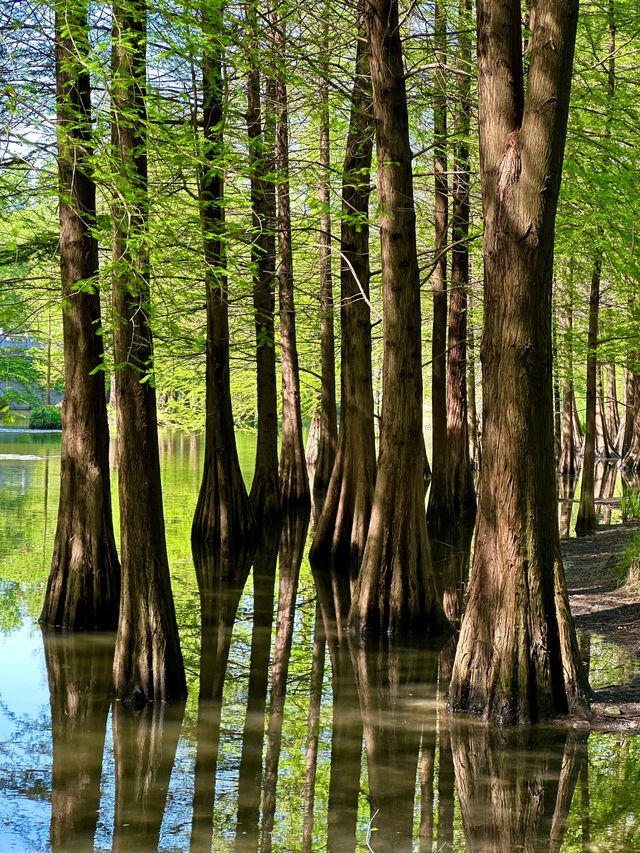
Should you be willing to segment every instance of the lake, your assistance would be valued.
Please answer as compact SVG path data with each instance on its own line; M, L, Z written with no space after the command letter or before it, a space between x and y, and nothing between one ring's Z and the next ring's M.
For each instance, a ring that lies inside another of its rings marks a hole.
M266 531L261 549L227 566L191 553L190 528L198 493L203 453L202 438L162 429L160 447L169 558L189 690L186 704L130 710L110 698L113 635L68 635L41 630L38 623L52 550L58 502L60 435L0 431L0 851L96 850L141 851L376 851L619 851L640 849L640 737L632 733L605 734L545 725L503 732L478 721L448 716L445 702L454 645L429 649L380 644L372 649L343 636L335 621L330 578L309 568L307 518L287 518L281 531ZM592 685L620 684L637 676L638 662L633 656L595 636L590 639ZM434 544L434 558L450 607L461 607L458 586L468 572L469 543L459 538ZM256 436L245 432L238 437L242 470L250 482ZM118 495L114 469L111 493Z

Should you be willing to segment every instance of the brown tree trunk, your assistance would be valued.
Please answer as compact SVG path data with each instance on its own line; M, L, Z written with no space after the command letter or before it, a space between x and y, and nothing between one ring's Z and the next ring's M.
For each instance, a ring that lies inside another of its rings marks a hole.
M269 178L275 171L274 78L268 78L263 122L261 115L260 70L255 54L252 50L249 56L249 70L247 76L247 124L248 130L253 236L251 247L251 263L253 278L253 303L255 311L257 404L258 423L255 466L250 498L258 529L262 527L261 521L275 518L280 513L280 492L278 470L278 424L274 314L275 310L276 214L276 192L274 184ZM247 7L248 26L255 40L259 37L256 6L258 0L251 0Z
M615 441L620 425L620 418L617 393L616 373L614 364L608 364L606 367L606 418L608 433L611 439L612 449L615 449Z
M384 327L383 387L384 393L378 469L372 512L362 564L351 607L349 620L357 632L374 634L409 630L424 633L448 630L448 622L437 599L430 556L424 504L424 471L416 461L416 449L422 440L422 390L420 285L417 259L411 157L403 60L399 29L397 0L376 0L367 6L368 33L377 135L378 179L380 210Z
M559 544L553 430L551 302L555 215L562 168L577 17L577 3L538 2L529 43L529 66L525 101L520 4L505 5L498 0L479 0L478 11L479 124L484 221L483 452L473 569L451 681L450 706L455 711L470 711L511 725L586 708L588 687L581 666L569 605Z
M261 842L260 850L264 853L270 853L276 806L276 792L282 737L282 729L284 717L284 707L293 634L296 599L300 568L303 556L309 517L308 509L299 508L288 514L284 520L279 555L279 582L277 620L274 644L270 702L267 730L267 741L264 767Z
M594 263L591 281L589 305L588 341L586 380L586 414L584 448L580 502L575 530L577 536L588 535L593 532L597 524L594 489L596 439L597 365L598 317L601 262L598 257Z
M627 417L630 417L632 421L632 427L628 451L624 456L621 463L621 469L628 474L637 474L640 470L640 377L634 371L633 376L633 381L631 394L632 400L631 406L627 410Z
M467 389L468 411L469 451L472 467L476 469L479 467L479 449L480 439L478 427L478 420L476 402L476 375L475 366L476 362L475 349L475 330L472 323L467 322ZM467 301L467 313L469 316L472 306L472 294L469 290Z
M119 187L112 206L113 232L113 261L114 350L116 363L118 455L122 572L122 586L114 665L115 692L120 699L136 702L180 700L186 696L186 683L173 603L166 546L160 475L155 392L150 371L153 363L152 333L149 323L149 266L147 242L148 193L147 186L145 85L146 49L146 16L144 3L114 3L113 19L112 143Z
M573 478L567 474L561 474L560 485L560 494L559 533L561 539L569 538L570 534L570 525L573 506L573 501L578 478L578 474L575 472Z
M562 447L558 467L559 473L571 480L576 476L577 467L576 450L574 437L573 418L574 403L573 384L572 326L572 309L571 294L567 294L567 303L563 311L561 320L562 324L563 342L566 355L563 366L564 370L562 382Z
M578 411L578 410L574 391L573 398L573 417L574 439L574 443L576 448L576 452L584 454L584 432Z
M104 744L112 683L113 641L93 634L76 636L46 629L42 631L50 694L52 729L52 762L50 839L52 852L57 853L72 850L93 850L100 807L102 764Z
M363 16L359 17L357 33L356 67L342 184L341 250L341 412L336 459L310 553L311 560L330 560L354 581L361 563L372 506L376 470L371 361L371 336L369 294L369 237L368 210L373 139L373 111L369 59Z
M159 702L135 710L117 702L112 706L112 718L115 768L115 809L112 853L129 853L133 851L153 851L159 848L160 833L184 712L184 703L169 705Z
M319 186L320 220L319 246L320 254L321 361L320 434L313 483L314 492L324 493L328 487L335 459L337 440L337 416L335 386L335 354L334 313L331 260L330 169L329 78L329 5L325 1L321 50L319 61L320 81L319 92L320 118L320 146L319 155L320 175Z
M91 171L91 105L90 80L82 51L87 49L87 7L82 3L72 8L61 0L56 3L56 93L58 136L60 246L63 310L63 336L65 375L65 392L63 404L59 510L52 561L40 622L70 629L111 629L117 626L120 586L120 572L112 521L109 467L109 436L106 407L98 282L98 246L94 231L96 222L96 190Z
M255 536L255 521L240 468L235 439L230 386L228 296L226 261L223 160L224 156L224 108L223 49L221 40L223 0L215 0L203 15L203 37L205 41L202 70L203 90L203 136L200 202L200 211L203 233L207 319L206 402L205 450L203 476L192 527L192 539L209 544L220 550L224 560Z
M616 449L621 459L624 459L630 448L633 434L633 429L636 395L640 381L632 368L632 363L638 358L635 353L632 357L630 353L627 357L627 365L625 373L625 384L623 408L623 412L618 433L616 440Z
M601 458L608 459L613 455L612 448L612 443L608 427L607 418L606 405L601 365L597 366L597 396L596 419L596 453Z
M277 114L278 232L279 261L278 266L281 352L282 388L282 431L279 469L281 502L284 508L297 505L310 506L310 489L303 442L295 311L289 183L288 100L284 71L286 36L286 22L279 12L274 12L274 52L280 65L276 73L275 93Z
M452 514L447 445L447 268L448 217L447 140L447 124L446 57L446 20L443 6L436 0L434 10L434 42L435 64L433 103L434 223L434 267L432 276L433 292L432 365L432 476L428 507L428 519L433 525L447 524Z
M554 417L554 456L557 462L560 458L562 450L562 424L561 405L560 386L556 369L553 378Z
M461 30L459 35L458 56L457 60L459 71L456 82L456 110L454 122L454 132L457 140L455 150L452 201L452 236L450 300L448 335L447 388L447 434L445 462L448 494L440 500L440 522L444 521L444 514L451 521L463 515L475 515L476 497L469 450L467 397L467 293L469 286L469 251L468 244L470 211L469 194L470 176L469 143L471 105L469 68L471 64L471 41L465 30L471 25L470 0L462 0L460 7Z

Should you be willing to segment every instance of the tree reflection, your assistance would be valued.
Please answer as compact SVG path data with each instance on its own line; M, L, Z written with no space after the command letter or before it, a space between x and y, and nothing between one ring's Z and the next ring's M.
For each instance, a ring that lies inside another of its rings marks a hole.
M407 648L386 638L372 642L353 642L351 648L363 722L371 806L371 829L375 829L369 841L370 848L377 853L399 853L412 850L413 815L417 768L423 724L426 716L434 731L436 722L435 700L438 655L436 650ZM420 715L412 713L411 704L420 698Z
M150 703L139 709L116 701L113 705L113 731L116 793L113 847L114 853L143 853L157 850L170 780L184 712L184 703Z
M565 835L568 814L581 767L586 760L586 735L572 731L535 727L501 730L485 724L453 721L451 738L465 839L468 850L498 853L510 853L515 850L559 852Z
M261 846L263 853L271 851L271 836L274 824L278 767L280 755L286 688L293 635L295 609L300 567L303 556L310 511L298 509L289 511L284 519L279 554L279 582L277 619L272 669L271 695L267 731L267 741L263 790L264 791Z
M247 708L242 739L242 748L238 786L238 801L236 847L237 851L257 849L260 804L262 783L262 753L265 724L265 713L269 674L271 632L273 620L275 575L281 527L279 523L264 528L263 539L256 553L253 569L253 615Z
M197 737L191 842L191 851L212 850L214 806L223 691L233 628L239 604L249 573L254 550L248 549L235 553L231 558L223 558L220 549L203 546L193 542L193 555L200 597L201 615L201 650Z
M564 473L559 479L559 495L560 499L559 530L561 539L569 538L574 496L579 477L577 472L573 478Z
M312 566L318 604L322 615L325 635L331 663L333 708L331 743L331 761L328 804L327 853L352 853L356 846L356 833L361 766L363 727L355 675L348 643L343 631L343 626L348 612L350 593L348 583L341 583L343 578L348 578L348 571L344 571L340 566L331 568L317 563Z
M106 726L112 688L112 675L115 635L75 634L63 633L41 626L50 693L53 751L50 837L52 851L93 850L100 800L100 785Z

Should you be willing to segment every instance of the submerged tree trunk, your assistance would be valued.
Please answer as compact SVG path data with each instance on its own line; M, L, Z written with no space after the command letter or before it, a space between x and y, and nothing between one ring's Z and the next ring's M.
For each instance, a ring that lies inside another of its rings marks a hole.
M335 361L334 314L331 260L330 166L329 77L329 2L325 2L319 71L321 76L319 91L320 117L320 149L319 153L320 177L319 181L320 225L319 243L320 255L321 360L320 428L318 450L313 479L313 490L322 494L327 490L335 459L337 439L337 416L335 386Z
M588 343L586 381L586 415L584 449L580 502L575 530L577 536L588 535L593 532L597 524L594 497L594 483L596 440L597 368L598 316L600 290L600 282L601 260L597 258L592 272L589 305Z
M147 242L148 193L147 186L145 83L146 51L146 11L142 2L114 3L113 18L112 144L114 152L114 168L118 169L118 191L112 204L113 236L113 261L114 350L116 363L118 455L122 571L122 587L114 664L115 691L119 698L133 702L182 700L186 695L186 683L172 595L165 536L160 472L155 392L152 381L153 349L149 315L149 266Z
M282 386L282 425L281 448L279 468L281 501L284 508L297 505L310 506L310 490L303 442L295 311L289 181L288 101L284 67L280 65L276 74L277 144L278 200L278 236L279 258L278 268L280 319ZM274 48L279 63L284 63L286 42L285 21L280 12L274 12L275 41Z
M428 508L428 521L434 525L447 524L453 512L449 479L449 459L447 447L447 283L448 201L447 155L446 151L447 131L447 99L445 66L446 62L446 23L444 7L436 0L434 8L434 43L435 63L433 104L434 226L434 266L432 278L433 294L432 355L432 476Z
M451 709L474 712L507 724L522 723L586 708L588 686L582 669L569 604L559 544L553 432L551 303L555 216L562 167L577 16L577 2L557 3L547 0L537 3L529 45L530 60L525 100L520 4L503 5L499 0L479 0L478 11L479 117L484 230L483 445L477 527L468 603L463 619L450 688Z
M87 6L82 3L72 9L66 2L56 2L56 92L58 139L60 258L62 284L65 391L63 403L59 509L52 561L40 622L70 629L113 629L117 625L120 585L120 568L117 555L112 520L109 467L109 434L106 408L98 274L98 245L96 235L96 189L92 174L90 79L82 52L87 49Z
M467 393L467 295L469 284L469 252L470 184L469 139L471 110L470 90L471 40L464 28L471 25L470 0L462 0L460 6L462 27L459 37L457 66L459 70L456 85L456 107L454 130L457 141L455 149L452 201L452 233L450 302L448 334L447 389L447 435L445 460L447 485L447 494L440 502L440 523L447 518L449 522L463 515L474 515L476 508L476 497L469 448Z
M200 210L203 233L207 319L205 458L202 481L192 527L192 539L217 547L227 557L255 536L255 521L240 468L235 439L230 386L228 301L226 261L223 158L224 96L222 32L222 12L224 0L217 0L208 8L203 20L203 36L205 40L202 75L203 83L203 137Z
M356 631L373 634L410 631L425 633L449 630L448 622L436 597L424 508L424 478L422 466L416 464L416 450L422 440L422 390L420 284L417 259L411 158L405 84L397 0L376 0L367 7L369 45L377 135L378 181L380 212L384 324L383 388L384 392L378 470L370 525L349 619Z
M267 95L263 117L261 117L260 73L258 61L252 51L249 58L250 67L247 76L247 125L248 129L253 235L251 246L251 262L253 278L253 304L255 313L257 405L258 422L255 466L250 495L250 500L259 530L262 519L273 519L280 512L280 493L278 469L278 422L274 315L275 311L276 215L276 189L270 177L275 171L274 78L267 78ZM248 24L254 38L258 38L256 0L251 0L247 8Z
M373 111L369 59L363 17L358 22L355 76L342 186L341 249L341 415L336 457L322 511L318 520L310 556L312 560L330 560L354 581L361 563L371 511L375 481L375 449L371 360L371 335L369 297L369 237L368 210L373 139Z

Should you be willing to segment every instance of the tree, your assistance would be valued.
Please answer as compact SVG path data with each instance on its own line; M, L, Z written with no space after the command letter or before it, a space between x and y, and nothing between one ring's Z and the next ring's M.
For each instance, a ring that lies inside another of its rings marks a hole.
M520 5L504 6L494 0L481 0L478 6L479 127L484 222L483 451L475 545L468 604L463 619L449 693L452 711L471 711L507 724L526 723L548 716L586 709L588 692L570 612L559 543L553 433L551 301L555 216L562 166L578 8L575 2L559 4L545 0L536 5L530 24L528 75L525 96Z
M310 555L313 561L331 558L354 582L360 567L372 506L376 468L371 361L371 334L369 296L369 236L368 213L370 189L370 173L374 133L371 81L364 17L361 12L358 20L355 67L349 128L343 171L340 250L341 268L341 414L336 457L322 511L318 520Z
M416 243L412 172L404 70L396 0L375 0L366 9L376 127L384 315L383 403L377 478L367 539L349 616L352 626L360 633L417 632L439 632L448 629L448 622L437 599L430 556L424 504L423 466L416 464L416 451L422 441L422 376L420 322L420 288Z
M40 622L72 629L113 629L117 626L120 585L120 571L112 523L109 465L109 440L103 367L103 352L98 275L98 243L96 235L96 188L92 173L90 76L82 55L88 52L87 5L60 0L55 7L56 57L56 101L57 105L60 239L60 263L62 280L65 387L58 520L50 573Z
M112 207L114 345L116 365L119 493L121 528L122 585L114 665L115 691L120 698L132 702L171 701L186 697L186 683L172 595L165 535L158 444L156 403L152 372L153 350L150 322L149 261L146 239L148 210L145 89L146 71L146 7L140 0L125 0L114 4L112 42L112 143L117 180Z
M235 439L230 386L229 353L229 334L224 193L224 139L223 16L224 0L214 0L203 7L203 33L205 40L203 56L203 143L201 177L201 216L203 231L207 317L206 418L204 472L192 530L192 538L204 542L212 542L228 555L255 535L255 521L240 468Z

